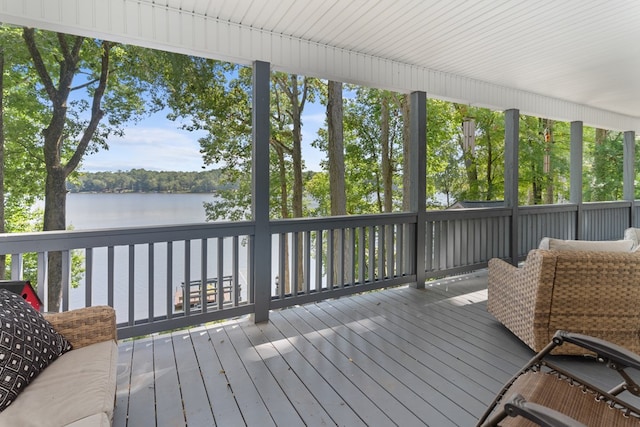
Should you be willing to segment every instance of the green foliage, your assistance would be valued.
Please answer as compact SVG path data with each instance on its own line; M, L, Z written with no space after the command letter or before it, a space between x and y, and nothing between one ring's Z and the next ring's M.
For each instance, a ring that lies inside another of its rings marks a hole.
M402 176L401 172L402 158L402 135L403 119L401 113L400 96L389 92L368 88L349 86L348 90L356 96L345 98L344 115L345 181L347 201L347 214L379 213L383 211L383 190L380 154L381 134L381 101L383 97L388 97L390 108L390 151L391 167L394 172L394 184L393 203L396 210L402 207ZM322 175L317 174L307 189L317 203L317 207L310 212L316 215L330 215L328 173L328 163L324 161L320 164L325 171ZM326 130L322 129L313 145L326 152L327 146Z
M585 202L610 201L623 199L623 133L585 128L585 140L583 178L583 198Z

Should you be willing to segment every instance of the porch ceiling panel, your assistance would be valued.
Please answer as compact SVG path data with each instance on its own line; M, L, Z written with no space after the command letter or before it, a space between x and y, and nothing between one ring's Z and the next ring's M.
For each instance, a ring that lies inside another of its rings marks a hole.
M534 2L522 0L376 0L23 0L19 2L4 0L0 3L0 21L109 39L117 41L248 64L255 60L269 61L274 69L406 92L421 89L431 96L497 109L518 108L522 113L568 121L581 120L587 125L620 130L640 130L640 2L629 0L539 0Z

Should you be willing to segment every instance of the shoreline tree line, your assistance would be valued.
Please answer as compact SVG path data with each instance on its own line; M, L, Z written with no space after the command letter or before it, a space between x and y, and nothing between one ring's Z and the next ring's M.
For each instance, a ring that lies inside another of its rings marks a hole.
M67 183L67 190L72 193L81 193L85 192L98 193L214 193L221 190L231 190L232 184L220 182L220 172L216 170L204 171L153 171L142 169L133 169L128 171L82 172L78 177Z

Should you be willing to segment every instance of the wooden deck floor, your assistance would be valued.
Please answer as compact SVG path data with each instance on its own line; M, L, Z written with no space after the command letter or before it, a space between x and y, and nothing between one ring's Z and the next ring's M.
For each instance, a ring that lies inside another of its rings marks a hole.
M445 280L423 290L406 287L374 292L273 312L268 323L256 325L244 319L121 343L114 426L327 426L331 425L350 426L473 426L502 384L534 354L486 312L486 274L478 273L464 278Z

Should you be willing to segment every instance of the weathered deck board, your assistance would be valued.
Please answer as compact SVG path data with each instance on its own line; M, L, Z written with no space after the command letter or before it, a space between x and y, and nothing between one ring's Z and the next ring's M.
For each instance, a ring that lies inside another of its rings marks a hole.
M486 274L479 273L460 279L433 282L424 291L408 287L368 293L272 312L268 323L255 325L245 318L120 344L119 373L114 426L228 426L309 425L380 426L399 425L472 426L505 381L534 354L486 312ZM571 359L568 363L602 383L611 384L610 378L594 371L591 363Z
M183 407L174 403L182 401L182 396L179 384L178 373L175 366L175 355L173 345L173 341L171 335L166 335L154 340L154 355L155 387L157 423L158 426L172 426L185 424Z

